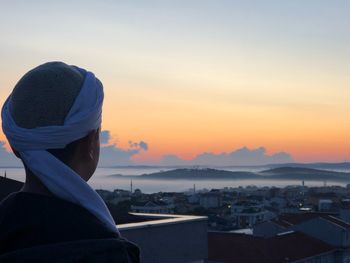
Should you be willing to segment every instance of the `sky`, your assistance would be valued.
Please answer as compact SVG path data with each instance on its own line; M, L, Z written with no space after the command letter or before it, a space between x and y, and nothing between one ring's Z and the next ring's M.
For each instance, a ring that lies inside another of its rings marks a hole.
M241 162L250 164L283 161L309 162L322 161L333 162L350 161L350 15L350 2L345 0L326 1L322 0L266 1L254 0L228 1L154 0L140 1L30 1L0 0L0 104L4 101L20 77L30 69L45 62L58 60L86 68L94 72L104 85L105 97L102 128L108 136L105 146L106 156L116 156L108 162L119 164L189 163L204 160L214 163ZM0 140L6 142L5 136L0 132ZM245 159L237 158L242 155L249 156Z

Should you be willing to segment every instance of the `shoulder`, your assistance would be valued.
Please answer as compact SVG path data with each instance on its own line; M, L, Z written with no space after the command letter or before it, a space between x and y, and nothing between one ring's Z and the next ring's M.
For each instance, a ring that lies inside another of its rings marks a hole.
M1 216L0 219L11 218L16 220L14 221L19 221L24 220L28 221L32 218L40 218L45 217L53 223L59 216L61 220L68 216L72 218L73 216L77 216L85 213L83 208L75 204L68 202L57 197L33 193L25 192L15 192L6 197L0 204L0 212Z
M18 194L21 192L15 192L10 194L1 201L0 202L0 219L6 215L6 214L14 209L18 196Z
M37 246L9 252L0 256L0 261L3 262L51 262L54 257L57 262L76 262L77 258L79 258L79 262L109 262L132 263L140 263L140 252L138 247L132 243L121 239L92 239L90 240L82 240Z
M17 192L7 197L0 205L0 246L6 244L11 248L29 247L44 244L49 244L59 242L65 242L84 239L117 238L118 235L109 231L97 218L84 208L80 206L53 196L45 196L31 193ZM10 240L13 245L8 245Z
M93 230L93 227L102 227L103 225L95 216L86 209L81 206L54 196L45 195L25 192L17 192L12 194L11 194L4 200L0 204L0 214L2 215L1 220L10 219L16 222L22 222L23 224L27 224L32 221L39 222L43 225L40 226L48 225L52 228L60 225L66 229L73 227L77 229L86 227ZM0 225L4 222L0 221Z

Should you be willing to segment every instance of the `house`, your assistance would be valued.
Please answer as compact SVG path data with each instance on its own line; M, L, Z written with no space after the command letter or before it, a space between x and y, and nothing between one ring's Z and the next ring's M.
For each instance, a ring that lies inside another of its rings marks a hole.
M321 216L304 222L296 225L291 228L293 229L302 232L310 236L318 239L337 248L338 254L339 262L350 262L350 224L336 217L331 215Z
M251 227L256 224L260 222L262 222L266 220L269 213L263 206L262 204L252 201L238 201L231 206L231 216L236 225L236 227L241 228Z
M320 215L322 216L315 217L295 225L291 226L290 229L302 232L308 235L319 239L331 245L344 248L345 247L350 247L350 224L334 216L330 215Z
M332 209L333 201L329 199L320 199L318 203L318 210L321 211L330 211Z
M188 195L187 198L188 202L191 204L198 204L200 200L200 195L195 193L195 194Z
M217 208L221 206L222 204L221 194L218 192L207 192L209 193L204 193L200 194L199 202L201 206L208 209L209 208Z
M141 213L147 213L166 214L170 214L174 213L174 208L175 208L173 204L168 204L162 201L147 201L145 202L141 202L131 206L131 210L132 212Z
M253 234L256 236L269 237L274 236L280 233L288 231L293 230L295 225L301 224L315 218L322 216L326 217L326 216L332 214L322 213L316 213L310 212L312 213L289 213L281 214L280 216L270 220L254 225L253 230Z
M254 236L267 237L272 237L280 233L286 232L289 226L290 228L290 225L286 223L280 222L276 220L269 220L257 224L253 226L253 234Z
M334 247L337 251L337 262L350 262L350 223L344 221L336 217L332 214L322 213L302 213L298 214L288 214L282 215L278 218L254 226L253 232L254 236L265 237L272 237L277 236L286 231L296 231L317 239Z
M266 238L249 235L226 232L208 232L208 263L231 262L257 263L288 262L308 263L325 262L331 263L335 262L337 256L335 247L315 238L305 235L306 234L291 231L272 237Z
M125 190L119 189L117 189L112 192L106 190L102 190L100 189L95 191L107 202L111 204L117 205L118 203L131 200L131 192Z
M350 199L346 199L348 198L341 200L340 204L339 213L339 218L349 223L350 223Z
M272 207L276 207L276 208L280 209L284 208L287 204L287 200L285 198L279 197L275 197L271 198L268 202L265 202L265 204L270 206Z

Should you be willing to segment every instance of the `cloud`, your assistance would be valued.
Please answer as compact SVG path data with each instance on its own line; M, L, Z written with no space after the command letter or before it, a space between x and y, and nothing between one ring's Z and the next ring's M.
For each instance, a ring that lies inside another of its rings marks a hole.
M141 142L140 140L139 145L143 150L148 150L148 144L146 142L142 141Z
M283 163L289 163L294 161L291 155L285 152L280 152L268 155L264 147L253 149L248 149L246 146L228 153L221 153L217 154L209 152L201 153L191 160L184 160L175 155L164 155L159 163L152 163L152 165L176 166L180 165L187 166L199 165L208 166L238 166L259 165ZM125 149L121 148L116 144L108 144L111 139L110 131L106 130L101 132L101 142L99 166L102 167L110 166L127 165L148 164L151 163L136 162L132 160L133 156L138 154L142 151L147 151L149 147L147 143L142 140L138 142L129 141L129 148ZM22 167L22 163L13 153L9 152L5 149L5 142L0 141L0 166L4 167L8 166Z
M12 152L8 152L5 147L5 143L4 141L0 141L0 166L5 167L22 167L22 163L21 162Z
M107 130L101 132L101 136L100 138L101 142L100 155L99 166L101 167L106 166L133 165L135 164L131 158L133 156L137 154L141 151L148 151L148 144L143 141L137 142L129 141L129 149L123 149L117 146L117 144L108 144L111 139L110 132Z
M117 145L107 145L109 146L105 146L101 147L100 151L100 155L99 166L108 166L127 165L131 165L134 163L131 159L132 156L139 153L140 149L122 149L117 147Z
M100 140L101 144L108 144L110 139L111 139L110 132L107 130L103 130L105 131L101 131L100 136Z
M180 165L186 165L186 161L187 163L188 161L181 159L178 156L174 155L166 155L164 156L163 156L160 162L161 165L173 166Z
M261 147L256 149L249 149L246 147L244 147L228 153L222 153L218 154L207 152L202 153L198 155L192 160L184 160L180 158L175 155L166 155L161 159L160 164L169 166L176 165L195 165L228 166L238 166L259 165L294 162L290 154L283 152L276 153L271 155L267 155L265 147Z
M137 142L129 141L129 146L132 148L140 148L144 150L148 150L148 144L146 142L142 141L141 140L138 144Z
M148 151L148 145L145 141L136 142L132 142L132 146L127 149L123 149L119 147L115 144L109 144L111 137L110 133L107 129L101 132L100 137L101 146L100 151L100 157L99 166L106 166L129 165L133 165L134 163L131 157L137 154L141 151ZM7 167L23 167L21 162L12 152L8 152L5 148L5 142L0 140L0 166Z

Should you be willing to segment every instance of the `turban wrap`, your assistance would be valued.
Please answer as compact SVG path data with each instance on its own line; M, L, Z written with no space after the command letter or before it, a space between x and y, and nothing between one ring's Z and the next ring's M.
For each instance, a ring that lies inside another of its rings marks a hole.
M11 94L7 99L3 105L1 114L3 131L12 147L19 152L22 160L28 168L55 196L82 206L94 215L111 231L118 233L115 223L109 211L101 197L72 169L46 150L49 149L61 149L70 143L86 136L93 130L99 128L101 124L103 99L104 97L102 84L95 77L93 73L80 68L76 67L85 78L81 89L65 119L63 125L47 126L39 127L28 129L17 126L10 112L11 100Z

